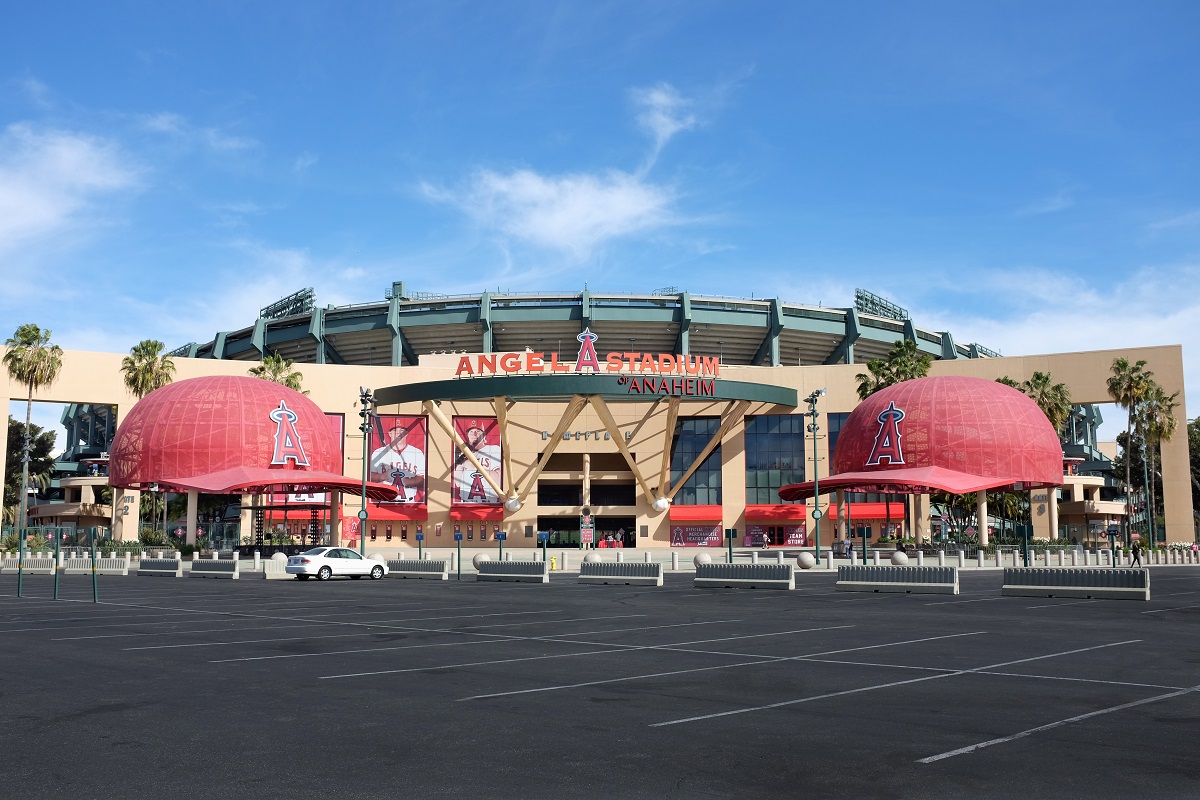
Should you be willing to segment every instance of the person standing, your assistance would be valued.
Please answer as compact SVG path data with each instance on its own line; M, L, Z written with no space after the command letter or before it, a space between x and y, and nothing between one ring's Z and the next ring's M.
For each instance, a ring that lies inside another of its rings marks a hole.
M392 484L401 491L395 502L410 503L424 503L426 462L424 452L407 442L409 431L419 423L412 419L407 425L398 421L387 429L387 443L372 452L370 459L371 480Z

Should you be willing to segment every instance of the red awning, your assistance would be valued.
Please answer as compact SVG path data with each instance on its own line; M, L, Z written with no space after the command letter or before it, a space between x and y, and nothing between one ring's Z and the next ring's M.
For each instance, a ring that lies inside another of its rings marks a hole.
M450 508L450 519L454 521L503 521L505 514L504 506L478 505L457 505Z
M1010 476L1000 477L986 477L959 472L936 466L929 466L836 474L820 480L818 488L822 494L840 489L855 492L918 494L942 491L954 494L965 494L1002 488L1025 490L1060 485L1056 483L1033 483ZM814 494L812 481L783 486L779 491L779 496L786 500L806 499Z
M723 517L723 507L719 505L672 505L669 514L670 521L711 521L720 522Z
M241 466L186 478L165 478L159 483L171 489L194 490L207 494L258 493L274 492L278 493L308 491L325 491L336 489L348 494L362 495L362 484L359 480L329 472L305 470L254 468ZM399 490L391 484L367 482L367 494L370 499L382 501L393 500L398 496Z
M892 520L900 521L905 515L905 504L900 502L887 503L883 502L849 502L845 504L848 510L848 518L852 520L885 520L888 516L888 506L890 506L890 516ZM840 516L841 508L835 504L831 504L831 513L835 518Z
M805 504L752 504L746 506L745 514L747 522L760 521L772 522L779 521L804 521L807 517L807 510Z
M412 521L428 521L428 508L427 504L397 503L385 503L369 505L370 519Z

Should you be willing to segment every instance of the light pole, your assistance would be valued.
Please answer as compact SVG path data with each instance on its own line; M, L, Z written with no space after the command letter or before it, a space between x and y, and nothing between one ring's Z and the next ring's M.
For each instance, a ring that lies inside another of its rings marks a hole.
M825 395L827 391L823 388L818 390L814 390L805 400L809 407L808 415L813 419L807 427L813 436L813 461L814 507L812 514L814 521L814 539L817 567L821 566L820 539L820 522L822 514L819 503L818 455L817 450L817 434L819 430L817 404L819 398Z
M369 465L369 437L371 426L372 408L375 402L370 389L360 386L360 401L363 407L359 413L362 418L360 429L363 434L362 493L362 507L358 514L360 522L359 532L359 543L360 555L365 556L365 536L368 517L367 504L367 484Z

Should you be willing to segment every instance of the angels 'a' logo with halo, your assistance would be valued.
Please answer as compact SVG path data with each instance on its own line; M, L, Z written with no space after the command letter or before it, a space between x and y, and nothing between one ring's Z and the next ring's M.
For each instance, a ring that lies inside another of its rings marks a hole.
M577 357L575 367L575 372L582 372L584 367L589 367L595 372L600 372L600 364L593 343L598 339L598 335L586 329L576 337L581 344Z
M892 465L905 463L901 443L902 435L899 428L899 424L905 417L905 412L895 406L894 402L890 402L888 407L877 416L880 425L869 457L865 464L869 466L878 466L885 460Z
M274 448L273 457L270 463L274 465L284 465L290 460L298 466L309 466L309 461L305 453L300 435L295 426L298 417L296 413L287 407L285 401L281 400L279 407L271 411L269 416L277 425L274 437Z

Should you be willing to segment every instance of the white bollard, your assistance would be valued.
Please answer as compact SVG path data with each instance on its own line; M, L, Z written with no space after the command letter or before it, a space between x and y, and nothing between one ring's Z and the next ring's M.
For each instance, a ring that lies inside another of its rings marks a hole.
M977 567L981 568L984 566L985 554L982 550L977 551Z
M995 567L1003 567L1002 558L1002 553L998 546L995 555Z
M671 556L671 571L677 571L679 567L678 564L678 553L672 551Z
M917 566L924 566L924 554L922 550L918 550L916 556L917 562Z
M872 551L872 565L880 565L879 551Z
M1074 567L1078 566L1078 551L1073 550L1071 553L1071 566Z
M855 565L857 556L856 550L851 549L848 554L849 562L851 566Z
M569 567L569 554L566 552L562 552L559 562L560 567L560 571L566 571Z
M253 553L253 570L256 572L261 571L261 555L260 551L256 550Z
M938 566L945 566L945 551L939 550L938 555Z
M616 562L621 564L624 560L623 555L623 550L618 550L616 554Z
M776 557L776 561L779 565L784 563L784 555L782 551L778 551L775 553Z
M751 555L751 564L758 564L758 555L757 551L752 551L750 555Z
M644 552L644 559L645 563L650 563L652 562L650 550L649 552L648 550Z
M965 568L966 560L965 551L959 550L957 553L957 560L959 568Z

